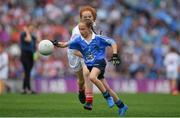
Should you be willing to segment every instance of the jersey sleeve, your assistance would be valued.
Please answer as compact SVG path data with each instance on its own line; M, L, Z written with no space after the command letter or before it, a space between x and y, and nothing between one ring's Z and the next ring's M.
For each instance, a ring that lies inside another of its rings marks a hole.
M80 50L80 46L78 42L78 39L76 37L74 40L70 40L68 43L68 45L69 49L73 49Z
M101 38L101 42L105 45L107 46L111 46L112 45L117 43L115 42L114 39L104 36L98 36Z

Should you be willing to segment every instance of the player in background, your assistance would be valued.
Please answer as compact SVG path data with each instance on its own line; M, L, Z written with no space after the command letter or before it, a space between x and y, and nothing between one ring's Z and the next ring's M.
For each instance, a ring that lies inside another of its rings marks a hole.
M6 86L6 81L8 78L8 72L9 68L8 64L9 64L8 54L5 49L5 47L3 43L3 42L0 41L0 95L3 93L7 85Z
M85 77L85 75L83 75L83 73L86 68L85 63L84 65L83 59L78 56L77 57L74 53L74 49L68 49L68 54L67 52L70 67L71 67L74 72L75 72L78 79L79 93L79 95L78 96L80 101L83 105L85 102L84 108L88 110L92 110L93 96L93 86L90 80ZM93 26L95 26L96 16L97 18L96 11L93 7L89 6L84 6L82 7L81 7L79 15L80 16L80 20L87 19L91 20L93 22ZM79 30L78 25L73 28L71 38L70 40L73 40L74 38L75 37L81 35ZM53 44L56 45L58 41L53 41ZM92 28L95 33L94 28L94 27L92 27Z
M175 48L171 47L170 51L166 54L164 61L164 64L166 68L166 71L167 77L170 81L171 91L173 95L177 95L178 93L177 83L178 75L178 69L180 65L180 54L179 56Z
M106 37L94 34L91 27L92 27L93 23L90 20L86 19L85 20L81 20L81 21L78 26L81 34L81 36L75 37L76 38L68 42L58 42L58 46L62 48L68 47L77 51L76 53L80 53L83 58L87 68L86 68L85 72L88 76L88 79L91 80L92 83L95 84L102 93L105 99L106 99L109 106L109 107L113 107L114 103L115 101L115 103L119 109L118 112L120 116L124 116L128 108L128 106L123 103L119 98L117 94L110 88L107 82L104 78L105 69L106 65L105 54L105 49L107 46L111 46L113 51L113 55L110 61L115 65L121 64L120 63L120 59L117 53L117 45L115 41L113 39Z

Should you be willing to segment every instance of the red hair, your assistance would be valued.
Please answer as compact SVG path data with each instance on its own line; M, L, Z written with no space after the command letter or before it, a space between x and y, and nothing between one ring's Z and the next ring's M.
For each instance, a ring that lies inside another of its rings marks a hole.
M94 21L96 20L97 14L95 8L92 7L88 5L87 6L83 6L80 10L80 18L82 18L82 13L85 11L90 11L92 13Z

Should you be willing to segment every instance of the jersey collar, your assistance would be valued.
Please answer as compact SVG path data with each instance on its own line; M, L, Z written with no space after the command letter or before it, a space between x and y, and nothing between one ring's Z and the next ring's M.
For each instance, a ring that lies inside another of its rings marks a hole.
M90 44L91 43L94 38L95 40L95 34L96 33L92 32L92 37L90 41L88 42L89 41L85 40L85 38L81 36L81 39L87 43L88 44Z

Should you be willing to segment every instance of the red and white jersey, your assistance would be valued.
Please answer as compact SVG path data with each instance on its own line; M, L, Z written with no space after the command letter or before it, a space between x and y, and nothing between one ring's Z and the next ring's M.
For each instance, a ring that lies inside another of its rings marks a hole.
M79 29L78 25L74 27L72 31L72 34L70 40L72 40L76 37L80 35L81 35Z

